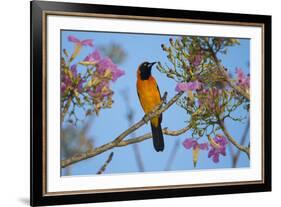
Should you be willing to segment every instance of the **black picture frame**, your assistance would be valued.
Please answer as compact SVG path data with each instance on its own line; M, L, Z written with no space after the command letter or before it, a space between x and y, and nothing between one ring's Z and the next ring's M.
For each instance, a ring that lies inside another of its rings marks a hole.
M30 154L31 158L30 193L30 205L35 206L67 204L72 204L96 202L162 198L194 196L256 192L271 191L271 97L271 16L210 12L180 10L115 6L87 4L31 1L31 35L30 39L31 43L30 47L31 51L31 89L31 115L31 150ZM70 13L74 12L87 14L90 13L129 16L155 17L177 19L188 19L221 22L247 23L262 24L264 31L263 40L264 44L263 51L264 75L263 82L264 86L263 103L264 107L263 116L263 131L266 138L264 141L264 160L263 172L264 178L262 183L256 183L229 185L209 186L186 188L157 189L149 190L133 190L121 192L89 193L74 193L66 195L45 195L44 190L45 181L44 178L46 171L43 166L46 161L45 159L46 151L44 147L45 141L41 138L46 132L46 127L45 123L46 119L45 112L46 114L46 71L43 71L43 61L45 53L43 46L44 38L43 34L44 26L43 22L46 21L46 11L51 12L65 12Z

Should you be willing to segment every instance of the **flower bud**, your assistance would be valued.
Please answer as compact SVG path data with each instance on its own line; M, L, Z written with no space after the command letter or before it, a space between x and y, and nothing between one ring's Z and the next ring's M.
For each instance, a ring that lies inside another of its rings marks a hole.
M106 94L110 91L109 90L107 86L103 86L103 88L101 90L102 94Z
M98 85L101 81L99 78L95 77L94 76L92 80L90 80L90 87Z
M168 51L168 48L163 44L161 44L161 47L163 51Z
M112 77L112 73L110 69L106 69L104 73L104 77L108 79L111 79Z
M168 73L167 76L168 78L172 78L173 80L174 76L172 74Z
M172 46L174 46L174 43L173 38L169 38L169 41Z

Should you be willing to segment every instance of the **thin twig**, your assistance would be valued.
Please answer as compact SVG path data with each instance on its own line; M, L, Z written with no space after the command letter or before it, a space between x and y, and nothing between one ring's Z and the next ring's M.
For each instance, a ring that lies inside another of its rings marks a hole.
M114 153L112 151L106 161L99 170L96 174L102 174L106 169L106 168L111 161L113 157Z
M178 138L174 144L173 148L170 155L165 168L164 170L166 171L170 170L173 163L176 157L177 152L179 149L180 141Z
M249 159L250 157L250 155L249 151L250 151L249 147L245 147L245 146L239 144L230 134L226 128L223 121L222 120L218 120L218 122L221 128L225 135L231 143L241 151L245 152L248 156Z
M248 120L247 124L243 133L241 140L240 145L244 145L246 140L247 135L249 131L250 121ZM233 152L234 153L232 161L232 167L235 168L237 164L237 162L241 152L239 149L236 154Z
M184 92L180 92L175 95L168 103L163 106L162 106L166 99L167 95L166 91L163 97L160 104L154 108L151 112L147 114L139 121L123 132L117 137L112 141L101 146L83 153L78 154L71 157L67 159L61 161L61 167L63 168L78 162L95 156L102 153L115 147L125 138L130 134L142 126L149 121L154 117L164 112L170 107L180 98L183 93Z
M124 99L124 103L126 104L127 116L128 125L130 126L133 125L134 120L134 116L135 114L133 108L131 107L128 92L128 90L124 90L121 94L122 94ZM134 153L137 165L139 172L144 172L145 170L144 165L141 154L138 144L136 143L137 144L133 144L132 146ZM135 137L135 132L132 132L130 136L131 138Z
M139 172L143 172L145 171L144 164L142 159L140 150L138 144L134 144L132 145L136 159L137 164L139 171Z

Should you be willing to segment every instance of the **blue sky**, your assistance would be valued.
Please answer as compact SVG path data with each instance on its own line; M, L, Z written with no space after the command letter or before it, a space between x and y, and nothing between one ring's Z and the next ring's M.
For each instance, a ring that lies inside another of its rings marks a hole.
M67 41L68 35L73 35L80 39L93 39L95 47L105 46L111 43L118 43L125 51L127 55L125 61L118 66L125 71L125 75L112 84L112 88L115 92L113 97L114 103L112 109L102 110L100 115L94 119L89 132L90 136L95 137L95 146L99 146L112 140L122 132L128 128L128 123L126 117L126 106L121 94L124 89L129 90L130 104L135 112L135 122L141 119L144 114L138 100L136 89L136 71L139 64L145 61L160 61L163 63L168 62L166 55L161 48L161 44L168 44L171 36L159 35L129 34L96 32L62 31L62 47L69 51L73 51L73 44ZM114 156L105 173L127 173L138 172L138 168L136 162L132 146L125 146L127 147L116 148L90 159L74 164L71 169L73 175L82 175L95 174L108 157L111 151L114 151ZM138 144L144 164L145 171L163 171L173 148L175 142L179 139L181 144L185 138L189 138L191 133L188 132L177 137L173 137L165 135L165 148L164 152L156 152L154 151L151 139ZM227 55L221 56L223 64L233 75L236 67L242 67L246 74L249 73L250 40L241 38L239 46L229 48ZM188 120L188 115L178 105L173 105L163 116L162 128L167 127L172 130L180 129L186 125L185 121ZM191 150L187 150L180 144L174 161L170 170L194 170ZM231 167L231 160L227 149L227 157L220 157L220 162L217 164L207 157L207 151L200 151L196 169L202 169L227 168ZM152 72L158 83L161 92L167 91L169 100L175 93L175 82L155 69ZM229 120L226 124L231 134L239 141L242 135L246 121L242 123L235 123ZM237 167L249 167L249 161L245 154L241 153ZM150 131L150 125L147 124L136 131L135 135L141 135ZM83 58L91 52L92 48L84 47L79 56ZM77 58L73 63L77 62L81 59ZM250 141L248 135L246 144ZM245 112L240 110L236 114Z

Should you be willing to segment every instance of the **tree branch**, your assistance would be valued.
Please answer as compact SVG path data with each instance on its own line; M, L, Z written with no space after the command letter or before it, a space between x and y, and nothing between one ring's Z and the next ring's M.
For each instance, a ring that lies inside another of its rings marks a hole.
M126 91L125 89L122 93L124 100L125 105L126 103L127 115L126 115L128 123L128 127L132 125L133 125L135 113L132 107L131 107L128 93L128 89ZM136 144L132 145L132 146L134 153L136 161L137 166L140 172L144 172L145 171L144 164L143 162L141 153L138 145ZM135 137L135 132L133 134L132 132L130 136L131 138Z
M96 174L102 174L106 169L106 168L111 161L113 157L114 153L112 151L106 161L99 170Z
M164 169L165 171L169 171L170 170L173 163L176 157L176 155L179 149L180 141L178 138L174 144L173 148L171 152L165 168Z
M126 140L123 141L118 144L117 147L121 147L136 143L141 142L148 139L152 138L152 133L148 133L141 136L133 138ZM173 136L177 136L182 134L189 130L191 128L189 125L179 130L174 130L176 131L169 130L166 128L162 130L163 134Z
M223 121L222 120L218 120L218 122L221 128L225 135L231 143L241 151L245 152L247 155L249 159L250 157L250 152L249 154L250 149L249 147L245 147L245 146L239 144L230 134L226 128Z
M247 135L249 131L250 124L250 120L248 118L247 124L244 130L241 140L240 144L243 145L244 145L244 144L246 140ZM233 155L232 166L234 168L236 167L238 159L240 155L241 151L239 149L236 154Z
M166 101L167 93L165 92L162 98L161 103L154 108L150 113L145 114L143 118L139 121L123 132L117 137L112 141L108 143L96 148L83 153L78 154L71 157L67 159L61 161L61 167L63 168L78 162L95 156L115 147L119 145L121 141L125 138L130 134L142 126L154 117L164 112L170 107L180 98L183 93L184 92L180 92L175 95L168 103L163 106L164 102Z
M209 43L207 42L209 48L209 52L210 52L219 70L224 76L225 77L225 81L238 93L248 100L250 100L250 94L245 91L240 87L235 84L228 76L228 75L224 69L224 68L220 63L220 62L217 57Z

